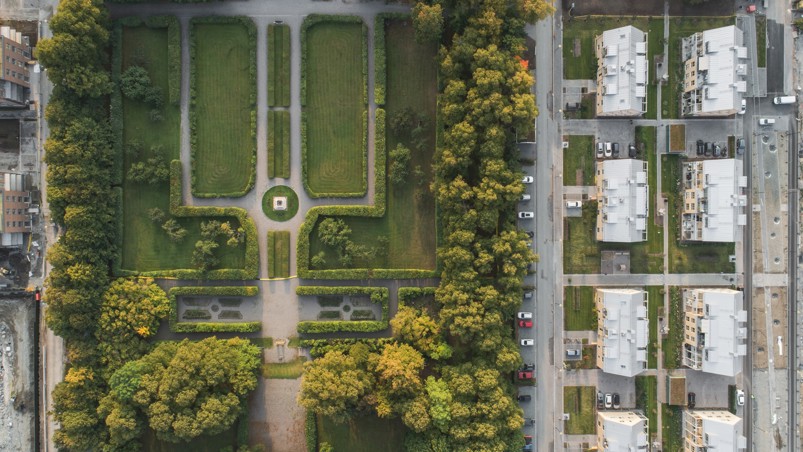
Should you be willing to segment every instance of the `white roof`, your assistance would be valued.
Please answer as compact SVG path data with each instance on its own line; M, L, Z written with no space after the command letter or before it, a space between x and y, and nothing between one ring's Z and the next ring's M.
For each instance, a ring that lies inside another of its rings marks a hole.
M746 330L743 325L746 320L746 312L743 307L743 292L730 289L721 289L707 288L705 289L690 289L698 298L702 297L704 314L698 321L699 334L705 335L701 370L705 372L733 377L742 370L744 357L746 353Z
M702 242L734 242L737 236L739 221L739 216L743 213L747 200L740 187L743 176L742 161L734 159L703 160L704 185L703 189L707 204L706 212L702 216Z
M598 433L598 445L599 450L607 452L631 452L637 450L646 450L648 445L648 440L646 432L648 428L648 419L641 413L630 411L598 411L598 419L602 425L602 431Z
M598 318L599 325L598 346L598 353L602 354L602 370L608 373L629 377L633 377L646 369L647 360L646 351L648 340L648 319L646 307L646 292L642 290L628 289L597 289L597 295L601 297L604 311L599 313Z
M644 113L643 106L648 67L647 62L645 35L642 31L632 26L625 26L620 28L604 31L602 35L604 54L598 61L599 65L610 69L603 77L603 87L598 87L598 95L602 95L602 114L631 110ZM636 89L641 84L641 90Z
M646 240L646 234L648 210L648 194L647 175L644 162L640 160L628 159L612 159L597 163L597 170L602 169L602 174L597 176L598 210L598 226L602 229L598 236L601 241L612 242L638 242Z
M702 36L705 55L698 57L698 69L702 71L706 66L708 71L704 82L700 85L702 105L700 109L701 113L739 109L741 105L742 94L747 90L743 75L736 74L740 60L743 64L747 56L746 49L743 45L743 31L732 25L724 27L703 31Z
M699 432L704 439L705 445L711 450L727 452L734 452L746 450L746 438L742 435L743 427L742 419L726 410L691 410L685 414L702 419L702 432Z

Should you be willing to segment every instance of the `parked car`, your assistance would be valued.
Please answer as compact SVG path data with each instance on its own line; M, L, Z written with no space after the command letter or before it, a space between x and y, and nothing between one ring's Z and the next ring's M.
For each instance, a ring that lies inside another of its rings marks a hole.
M522 449L523 452L528 452L533 450L533 440L532 436L526 435L524 436L525 442L525 444Z
M691 409L695 408L696 404L696 394L693 392L689 392L688 395L688 408Z
M637 149L635 145L631 144L628 147L628 157L631 158L636 158L637 154Z
M620 397L618 393L614 393L613 396L613 408L615 409L619 409L620 407Z
M722 154L721 153L722 150L720 145L717 144L714 146L713 157L718 157Z
M617 158L619 156L620 150L619 143L613 143L612 146L612 153L613 157Z
M517 378L520 380L531 380L533 377L533 372L531 371L521 371L517 372Z
M612 406L613 401L612 396L612 394L608 393L606 394L605 395L605 399L604 404L605 408L610 409Z
M520 401L529 401L532 399L531 395L518 395L517 400Z
M775 123L775 119L773 118L761 118L757 121L760 126L764 126L771 125Z
M517 318L520 319L526 320L527 319L531 319L534 317L533 316L532 312L531 312L522 311L517 313Z
M713 143L709 142L706 142L705 145L704 154L705 156L709 156L712 154L713 150Z
M518 323L519 327L524 328L530 328L533 326L533 322L530 320L519 320Z
M596 153L596 158L601 159L604 157L604 143L602 142L597 142Z
M533 292L528 290L529 291L524 292L524 299L529 299L533 298Z
M567 358L579 358L581 355L581 351L577 349L568 349L570 350L566 350L566 354Z
M521 211L523 212L519 212L518 217L521 219L530 219L534 218L534 212L528 211Z
M522 365L521 370L534 370L535 366L534 363L529 363L531 364L526 363Z
M528 237L533 238L534 236L534 231L525 231Z
M526 193L523 193L520 199L522 201L529 201L531 199L531 195Z
M582 206L582 202L580 201L567 201L566 203L566 207L569 208L579 208Z
M742 99L741 103L741 107L738 113L740 115L742 115L746 113L747 103L745 99Z
M746 11L748 13L753 13L756 11L757 7L755 4L752 4L747 6Z
M796 102L796 96L777 96L779 97L774 97L773 102L773 103L777 105L786 104L792 104Z
M738 406L744 406L745 402L745 394L743 390L736 389L736 402Z
M612 156L612 143L608 142L605 142L604 156L607 158Z
M530 184L533 183L534 179L532 176L524 176L522 179L522 183L526 184Z
M534 339L521 339L520 341L520 345L523 346L533 346L534 344Z
M696 152L698 156L700 156L704 154L705 148L705 143L701 140L697 140L696 145Z
M738 155L742 155L744 153L745 149L745 143L746 143L744 138L738 138L736 141L736 150Z
M597 394L597 409L599 410L603 409L604 405L604 394L600 391L598 391Z

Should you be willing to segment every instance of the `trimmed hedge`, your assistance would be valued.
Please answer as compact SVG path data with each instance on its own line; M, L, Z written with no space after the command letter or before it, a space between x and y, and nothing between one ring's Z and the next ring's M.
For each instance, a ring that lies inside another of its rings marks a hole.
M171 277L181 279L239 280L258 279L259 255L257 231L255 223L245 209L237 207L186 206L182 204L182 193L181 184L182 168L180 160L172 160L170 164L170 213L177 217L236 217L245 233L245 266L241 269L216 269L203 273L196 269L186 269L160 270L144 272L115 268L115 273L121 276ZM122 236L118 239L122 241Z
M395 342L394 338L340 338L336 339L300 339L300 347L306 348L310 348L310 355L314 358L322 356L331 351L338 351L347 352L354 344L359 343L367 345L369 352L381 352L385 345Z
M286 278L290 276L290 231L268 231L268 278Z
M400 287L398 290L398 301L399 307L407 303L412 300L426 296L435 296L436 287Z
M306 440L307 452L318 452L317 435L317 424L316 417L315 413L310 410L306 411L305 428L305 434Z
M257 91L256 82L257 74L256 61L257 31L256 26L250 18L242 16L207 16L191 18L189 35L190 43L190 106L189 110L190 130L191 162L191 188L193 196L201 198L236 197L243 197L253 189L256 179L256 162L257 158L256 139L256 103ZM249 49L249 63L250 87L249 106L251 107L250 118L251 141L252 145L250 172L248 182L243 190L239 191L223 193L199 193L195 191L197 177L194 163L197 146L197 136L195 132L198 127L198 119L194 107L196 103L196 51L194 26L197 24L238 24L245 27L248 35Z
M391 19L410 20L410 15L406 13L399 13L386 12L377 14L375 18L374 35L374 70L375 74L374 85L374 101L377 106L383 106L385 103L387 73L386 64L386 38L385 27L386 21Z
M167 292L170 305L169 319L170 331L177 333L209 333L226 332L247 333L260 331L262 326L261 322L245 322L233 323L211 322L178 322L177 296L243 296L252 297L258 295L258 288L254 286L222 286L218 287L200 286L192 287L174 287Z
M298 323L297 328L298 333L314 334L337 332L372 332L381 331L389 327L389 289L381 287L341 286L299 286L296 290L296 295L369 295L372 303L381 303L382 309L382 320L378 321L303 321Z

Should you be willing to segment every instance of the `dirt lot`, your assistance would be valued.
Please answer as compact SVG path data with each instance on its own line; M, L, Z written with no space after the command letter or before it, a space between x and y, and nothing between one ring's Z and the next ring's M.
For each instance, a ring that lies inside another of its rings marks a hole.
M652 15L657 16L662 15L664 11L664 0L640 0L636 1L628 0L568 0L563 2L564 13L567 14L573 2L575 6L573 15L624 15L631 16L635 15L646 16ZM688 5L682 0L670 0L670 15L675 16L685 15L692 16L717 16L734 14L734 0L710 0L703 4L694 6Z
M30 298L13 298L4 295L0 297L0 382L0 434L0 451L25 451L34 450L35 424L35 355L36 345L34 340L35 320L35 302Z

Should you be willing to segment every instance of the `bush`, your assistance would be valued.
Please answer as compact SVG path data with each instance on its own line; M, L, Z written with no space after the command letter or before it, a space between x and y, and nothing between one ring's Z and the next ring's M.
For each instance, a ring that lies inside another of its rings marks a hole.
M305 433L307 449L307 452L318 452L317 435L317 428L316 415L311 411L307 411L305 421Z
M346 353L354 344L358 343L365 344L368 348L369 352L381 352L384 348L384 346L395 341L393 338L349 338L345 339L302 339L300 342L300 347L309 348L311 357L319 357L331 351L340 351Z

